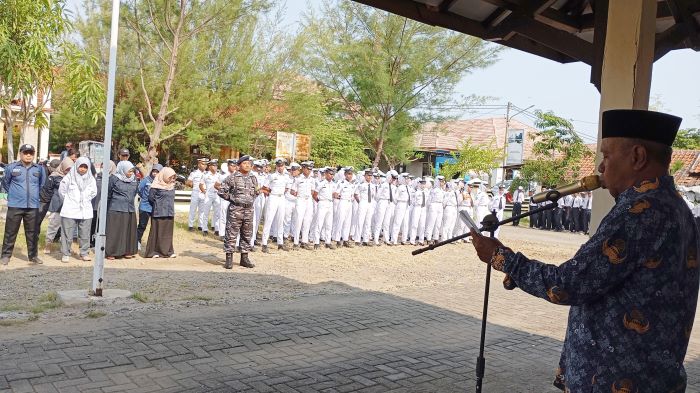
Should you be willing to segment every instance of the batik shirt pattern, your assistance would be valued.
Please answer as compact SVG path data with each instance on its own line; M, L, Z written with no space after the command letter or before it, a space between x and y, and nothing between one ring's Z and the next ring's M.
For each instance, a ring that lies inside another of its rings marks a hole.
M689 209L675 189L672 178L668 176L642 182L619 195L613 208L603 220L597 232L580 249L573 258L558 266L531 260L506 248L494 257L493 266L507 274L523 291L557 304L570 305L567 331L559 366L559 379L569 392L600 392L651 393L684 391L687 379L683 363L694 319L700 283L698 269L698 230Z

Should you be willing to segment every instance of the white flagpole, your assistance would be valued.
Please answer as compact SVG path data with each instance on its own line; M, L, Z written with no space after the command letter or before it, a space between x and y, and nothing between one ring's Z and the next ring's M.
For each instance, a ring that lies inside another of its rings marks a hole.
M98 224L98 231L95 246L95 262L94 266L91 293L93 295L102 296L102 278L104 269L105 247L105 239L107 208L107 203L110 163L110 154L112 142L113 109L114 105L116 67L120 0L113 0L111 24L110 52L109 59L108 81L106 111L105 131L103 153L101 191L101 195L98 212L99 217Z

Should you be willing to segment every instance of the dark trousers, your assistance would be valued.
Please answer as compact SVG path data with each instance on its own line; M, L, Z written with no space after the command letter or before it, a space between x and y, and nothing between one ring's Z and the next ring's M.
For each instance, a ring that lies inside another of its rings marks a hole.
M587 235L589 231L589 226L591 215L591 210L589 209L583 209L582 218L582 229Z
M512 214L513 216L520 215L522 206L521 203L517 202L513 204L513 209ZM519 225L519 219L512 222L515 227Z
M139 216L137 230L137 239L138 243L141 243L143 234L144 233L152 213L141 210L139 210Z
M577 207L578 208L572 208L571 211L572 220L570 224L570 228L569 228L571 232L576 232L582 230L581 219L581 209Z
M37 225L37 220L39 212L39 208L18 208L8 207L7 211L4 235L1 257L9 259L12 255L16 239L20 225L23 222L27 245L29 260L38 256L38 243L39 229Z
M536 213L531 216L530 217L530 228L535 228L539 227L539 223L541 214L541 211L540 213ZM539 206L535 205L530 205L529 207L530 211L534 210Z
M552 228L557 231L561 231L563 229L562 225L562 221L563 209L559 208L555 208L553 211L552 216Z

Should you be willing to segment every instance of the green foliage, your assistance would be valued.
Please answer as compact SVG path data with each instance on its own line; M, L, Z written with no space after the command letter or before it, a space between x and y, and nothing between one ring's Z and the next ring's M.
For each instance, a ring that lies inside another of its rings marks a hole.
M478 39L424 24L349 1L327 1L322 6L321 16L309 15L305 24L306 45L307 51L304 57L305 71L334 94L333 109L344 117L352 120L355 131L374 157L374 167L383 158L391 165L404 161L412 154L413 137L423 122L440 118L440 114L430 109L451 101L455 86L464 74L492 64L499 49Z
M58 296L57 292L49 292L44 294L39 298L38 303L31 308L31 312L35 314L39 314L45 312L45 311L54 309L62 306L63 304Z
M369 159L363 149L363 145L359 137L350 131L350 126L346 121L329 119L320 127L312 137L312 146L311 157L314 161L316 166L325 166L350 165L356 168L361 168L369 165Z
M688 129L683 129L679 130L673 143L672 146L675 149L681 149L696 150L700 149L700 129L694 128L690 128Z
M134 292L131 296L131 298L139 302L144 303L148 302L148 298L146 295L139 292Z
M503 159L504 155L502 149L495 147L495 141L492 140L488 146L473 144L471 138L461 145L458 152L452 152L452 156L457 161L452 163L447 163L441 166L440 173L447 178L461 177L466 174L473 173L481 177L480 173L488 172L494 168L499 166Z
M676 161L672 163L670 167L670 174L673 175L678 171L683 168L684 164L683 161Z
M546 185L556 185L565 183L579 177L581 159L592 159L593 154L576 133L571 123L567 120L557 116L551 112L536 111L537 120L534 125L541 131L529 136L535 140L533 148L534 159L527 160L521 169L521 177L526 181L536 181Z
M98 76L98 69L96 60L69 43L67 37L72 31L72 25L67 19L64 0L47 0L37 1L15 0L5 0L0 7L0 87L0 105L5 110L3 120L7 129L12 129L15 122L22 119L22 136L27 125L34 123L35 127L39 128L47 125L48 121L43 112L51 94L67 98L64 106L77 113L86 114L95 122L101 117L104 109L104 90ZM13 139L11 133L8 133L8 154L10 159L14 158ZM42 105L31 105L31 99L36 95L43 95Z

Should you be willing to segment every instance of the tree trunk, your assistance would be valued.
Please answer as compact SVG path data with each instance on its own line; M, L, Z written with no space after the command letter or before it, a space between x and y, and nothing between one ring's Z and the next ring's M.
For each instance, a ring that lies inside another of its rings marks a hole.
M14 124L14 120L11 114L11 109L6 107L4 110L4 117L5 131L7 135L7 155L8 163L15 161L14 154L14 149L13 145L14 143L13 138Z
M385 118L382 122L382 126L380 132L379 137L376 143L375 156L373 163L373 167L376 168L378 167L383 153L384 137L386 131L387 125L387 121Z

